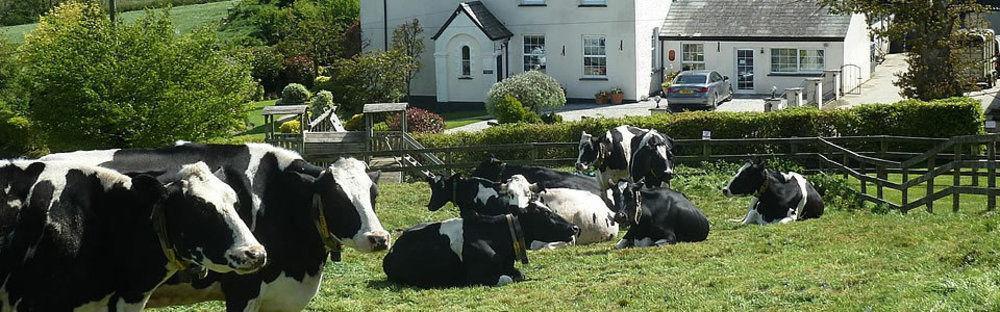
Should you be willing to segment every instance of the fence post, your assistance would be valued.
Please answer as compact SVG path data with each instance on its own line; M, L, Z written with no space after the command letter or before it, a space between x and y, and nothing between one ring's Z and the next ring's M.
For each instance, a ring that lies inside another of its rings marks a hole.
M979 175L978 170L980 166L981 154L981 147L977 144L973 144L970 149L970 159L975 161L971 167L972 173L971 172L972 180L972 186L979 187Z
M926 191L924 199L925 199L927 210L929 213L933 213L933 206L934 202L932 199L932 195L934 194L935 184L935 180L936 176L931 175L926 184ZM933 171L935 167L936 155L931 157L927 161L927 173L929 174Z
M996 142L989 142L987 146L987 158L988 156L987 165L987 185L990 190L990 194L988 196L988 201L987 205L989 211L994 211L996 204Z
M868 195L867 190L867 177L868 177L865 170L865 162L863 161L859 161L859 172L862 176L860 180L861 184L860 183L861 189L861 193L865 195ZM866 197L862 196L861 199L861 203L863 207L865 200L866 202Z
M887 149L887 142L885 138L881 138L880 141L879 159L886 159ZM876 165L876 175L878 179L887 180L887 176L884 165ZM877 196L880 200L884 200L884 190L883 185L881 181L875 184L877 185Z
M849 173L850 167L848 155L845 151L843 154L843 164L844 168L843 173L843 177L845 180L849 178Z
M955 149L953 175L953 189L952 187L953 198L952 203L953 201L953 212L958 212L960 203L960 193L957 189L961 184L960 178L961 180L962 159L963 147L960 145L956 145Z
M702 140L703 152L703 161L707 161L706 162L710 161L711 151L711 147L708 140Z
M901 191L901 211L906 214L907 210L906 207L908 204L908 191L909 187L908 182L909 182L908 175L908 168L905 164L901 168L901 180L902 184Z

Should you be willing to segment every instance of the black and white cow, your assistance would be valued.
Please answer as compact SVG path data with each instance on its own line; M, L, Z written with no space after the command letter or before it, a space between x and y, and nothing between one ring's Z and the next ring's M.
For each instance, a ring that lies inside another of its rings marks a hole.
M752 161L745 164L722 191L726 197L743 196L753 196L750 202L747 216L743 219L742 224L756 224L787 223L800 220L818 218L824 213L824 206L820 192L803 176L793 172L783 173L767 169L765 163L761 161Z
M236 193L214 175L204 163L185 166L177 172L178 181L165 186L152 177L143 175L132 178L107 169L69 163L16 161L0 163L0 230L0 311L141 311L155 288L176 272L191 264L217 272L251 273L261 268L268 259L265 250L236 212Z
M586 132L582 132L578 150L578 157L575 168L579 171L586 171L593 170L597 180L601 185L602 190L609 190L613 185L605 182L626 179L634 182L645 178L649 187L658 187L663 183L669 183L673 176L673 139L654 130L645 129L624 125L608 131L601 137L594 137Z
M457 174L447 178L433 178L428 181L431 189L431 199L428 205L429 210L436 211L449 202L455 203L464 217L471 213L486 215L503 215L509 213L508 205L523 206L535 199L578 228L580 232L573 244L587 244L611 240L618 232L618 225L614 220L614 213L608 209L600 197L585 191L565 188L543 189L537 184L530 183L523 175L513 175L504 185L480 178L463 178ZM567 245L561 242L529 241L529 249L533 250L557 248Z
M660 246L666 244L673 244L681 242L697 242L705 240L709 234L710 226L707 217L691 202L681 193L665 188L649 189L644 187L643 182L633 183L627 180L620 180L613 189L613 194L617 212L618 221L629 226L629 230L615 248Z
M301 311L318 291L328 254L338 257L341 244L363 252L387 250L390 238L375 214L374 209L378 188L376 184L378 173L366 173L367 165L355 159L341 159L326 168L309 164L296 153L266 144L220 145L183 144L169 148L80 152L47 156L53 159L65 159L95 164L129 174L153 174L166 181L173 179L168 173L184 164L203 161L213 168L225 166L231 168L229 183L240 197L240 214L269 252L269 264L256 273L248 275L213 274L190 281L173 279L157 289L150 301L149 306L167 306L213 300L225 300L228 311L284 310Z
M463 213L463 217L436 223L418 225L403 232L383 260L383 269L390 281L420 287L446 287L476 285L502 285L524 279L523 274L513 266L518 259L527 265L526 241L537 241L571 243L579 232L578 228L569 223L536 199L522 205L505 205L509 210L506 214L492 215L471 212ZM519 186L504 185L506 189L517 195L525 188L523 184Z

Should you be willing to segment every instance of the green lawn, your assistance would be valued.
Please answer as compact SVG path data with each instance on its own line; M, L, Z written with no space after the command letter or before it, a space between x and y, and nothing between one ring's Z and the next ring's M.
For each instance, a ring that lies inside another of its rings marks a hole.
M171 9L171 18L174 24L175 29L180 33L186 33L202 26L217 24L227 15L229 9L235 1L224 1L210 3L182 6L178 6ZM20 25L4 27L0 27L0 32L7 40L18 44L23 42L25 34L33 30L37 24ZM124 22L129 22L134 21L143 15L144 11L140 10L121 13L120 16Z
M441 115L445 120L445 129L450 129L459 127L478 122L492 118L486 111L460 111L458 112L454 112L442 113Z
M402 287L387 282L380 265L384 253L365 254L347 250L342 263L328 264L320 293L310 302L309 311L462 311L466 310L511 311L701 310L722 311L766 310L771 311L804 311L825 310L852 311L999 310L1000 301L1000 242L997 238L1000 221L994 214L980 214L983 208L933 214L917 211L904 215L893 212L879 214L834 204L821 219L780 226L738 226L729 220L741 218L745 214L748 198L722 198L718 190L730 176L726 174L696 175L693 170L680 170L674 185L705 211L712 223L712 233L706 242L645 249L613 250L613 242L531 253L531 265L519 266L530 280L502 287L479 287L425 290ZM385 227L393 232L422 222L447 219L457 214L451 207L431 214L424 208L429 196L424 184L383 184L377 210ZM222 308L218 302L176 309L180 311L213 311Z

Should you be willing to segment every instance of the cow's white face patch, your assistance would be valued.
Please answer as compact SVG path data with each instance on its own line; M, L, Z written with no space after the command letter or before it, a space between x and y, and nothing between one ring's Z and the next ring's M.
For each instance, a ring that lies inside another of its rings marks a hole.
M531 184L523 175L514 175L506 183L501 186L501 190L507 198L509 205L515 205L520 208L527 208L534 194L533 189L537 189L537 184Z
M224 254L229 255L241 254L241 250L261 246L245 223L241 219L236 211L237 196L231 187L214 175L204 161L193 164L183 166L179 172L181 187L184 194L190 196L202 199L215 209L214 213L220 215L232 234L233 243ZM226 272L245 266L227 257L228 263L213 263L206 257L206 263L202 263L208 269L219 272Z
M371 190L375 183L367 173L367 165L359 160L351 158L342 158L329 167L329 171L338 185L340 185L360 217L361 225L358 232L349 240L341 240L345 245L363 251L374 251L375 247L369 237L381 237L387 245L390 240L390 235L382 226L374 210Z
M459 218L454 218L442 222L440 226L439 233L448 237L450 241L449 245L451 250L457 255L460 260L463 260L463 246L464 242L463 235L463 220Z

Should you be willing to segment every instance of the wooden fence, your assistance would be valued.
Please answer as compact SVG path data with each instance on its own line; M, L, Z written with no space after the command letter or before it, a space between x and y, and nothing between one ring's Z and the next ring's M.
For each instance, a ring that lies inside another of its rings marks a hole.
M996 181L997 156L996 147L1000 135L990 134L953 137L949 139L893 136L763 138L731 139L681 139L675 141L676 163L694 165L707 161L740 161L753 157L792 159L812 171L836 172L858 180L860 185L858 192L863 201L885 205L904 212L923 206L933 213L935 201L952 195L952 210L958 211L961 195L987 195L987 210L994 211L998 192ZM578 142L533 142L526 143L473 146L381 150L377 149L350 154L371 157L402 157L406 155L420 155L435 158L419 166L396 164L374 168L386 171L420 172L467 169L476 166L480 159L468 156L519 151L522 157L504 159L509 163L545 166L567 166L574 164ZM892 202L885 197L886 190L900 191L901 202ZM926 188L926 197L913 198L911 189ZM949 185L936 185L938 177L952 177ZM340 154L306 155L328 160ZM972 178L970 185L961 185L962 177ZM898 182L889 179L889 174L896 174L901 177Z

